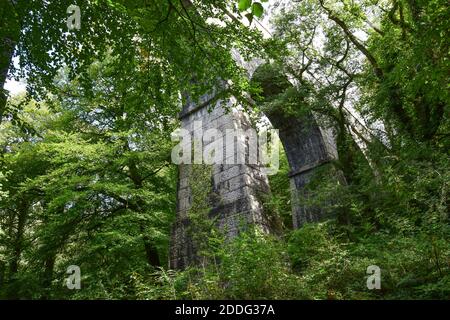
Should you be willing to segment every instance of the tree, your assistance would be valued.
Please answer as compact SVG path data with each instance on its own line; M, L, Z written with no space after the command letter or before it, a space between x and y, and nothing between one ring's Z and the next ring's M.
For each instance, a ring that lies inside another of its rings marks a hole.
M147 77L145 85L159 90L161 107L172 106L173 96L181 92L189 92L194 98L216 86L219 79L232 80L229 90L238 96L244 81L242 68L238 68L231 54L231 47L240 48L245 55L258 52L260 35L256 32L244 27L229 10L236 7L236 1L222 1L212 0L196 3L194 9L191 1L167 1L150 5L145 1L133 1L89 0L79 4L81 13L82 29L68 32L66 22L68 17L66 10L74 2L69 0L59 1L44 1L37 0L21 1L4 0L2 10L7 11L5 23L8 27L1 39L14 39L3 41L4 58L1 62L2 77L0 83L3 87L7 70L16 77L26 77L29 91L36 99L41 99L54 88L54 78L62 67L68 68L70 79L79 78L81 85L88 89L87 72L89 64L97 60L102 60L108 55L116 56L118 65L125 64L137 54L145 55L147 59ZM18 70L11 63L13 57L20 57L20 65ZM208 19L217 19L224 22L224 26L208 23ZM0 116L4 116L6 99L2 99ZM17 48L12 57L12 50L16 42ZM19 25L21 30L17 39ZM197 81L192 82L193 75Z

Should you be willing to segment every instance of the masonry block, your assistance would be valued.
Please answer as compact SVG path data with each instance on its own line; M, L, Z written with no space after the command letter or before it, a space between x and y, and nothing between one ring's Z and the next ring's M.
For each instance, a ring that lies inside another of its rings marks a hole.
M264 215L262 200L260 196L262 193L269 194L270 190L267 177L259 164L248 165L244 163L240 164L235 163L231 164L219 163L210 166L210 176L201 177L209 195L209 204L207 217L215 222L217 227L224 232L227 239L232 239L248 226L255 225L265 232L270 232L269 222ZM192 183L198 183L192 175L194 165L182 163L179 167L179 176L177 206L177 216L172 230L170 250L170 268L177 269L183 269L198 262L198 256L195 243L192 238L192 225L190 219L193 204ZM250 122L247 115L241 110L233 109L226 114L224 107L232 105L233 101L219 101L212 104L207 103L213 100L213 95L206 95L196 104L189 100L180 114L182 128L199 136L207 130L213 128L217 129L225 136L227 129L244 131L250 128ZM239 149L245 151L245 144L240 148L233 148L231 157L237 157ZM224 137L223 144L224 161L227 155ZM195 126L193 121L202 121L201 128ZM244 137L237 136L239 143L243 144Z

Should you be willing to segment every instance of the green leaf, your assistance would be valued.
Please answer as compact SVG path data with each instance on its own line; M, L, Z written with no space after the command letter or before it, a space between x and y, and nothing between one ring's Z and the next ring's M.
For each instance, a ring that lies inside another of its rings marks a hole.
M252 23L253 19L253 14L251 13L249 13L245 15L249 21L250 25Z
M263 15L264 10L262 4L258 2L254 2L252 6L252 11L253 15L254 15L259 18Z
M252 0L239 0L238 8L240 12L242 12L250 8L252 4Z

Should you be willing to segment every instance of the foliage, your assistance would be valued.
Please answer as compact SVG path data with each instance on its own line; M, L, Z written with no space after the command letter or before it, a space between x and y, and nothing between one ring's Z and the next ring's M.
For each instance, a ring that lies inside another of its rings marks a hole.
M448 55L449 9L447 1L364 0L352 1L324 0L281 1L272 7L272 38L263 40L260 32L241 23L245 16L251 23L264 15L266 1L237 0L161 1L148 6L146 1L104 0L68 1L10 0L1 2L0 61L0 82L2 87L7 77L26 77L28 87L26 95L7 98L3 88L0 97L0 299L32 299L450 299L450 197ZM263 199L265 212L284 222L276 235L263 234L256 228L243 229L236 238L228 239L208 216L214 195L209 193L211 166L191 166L193 203L189 215L193 223L190 233L201 258L195 267L176 271L167 269L170 230L176 213L177 169L170 163L171 133L179 124L177 116L183 104L220 87L219 99L234 95L243 106L281 115L280 119L306 116L335 134L338 158L317 170L306 187L302 205L319 208L329 219L292 230L288 161L283 154L279 174L270 177L271 196ZM245 60L261 56L270 61L257 69L250 82L245 71L235 60L236 49ZM82 268L82 290L69 291L64 284L67 267L74 264ZM83 22L80 30L66 32L67 6L79 3ZM367 267L372 264L381 267L381 290L366 289Z
M293 233L289 241L289 251L294 263L297 267L308 290L309 298L320 299L448 299L450 293L448 289L448 265L437 268L436 259L445 259L449 253L445 244L448 240L448 236L434 241L422 233L412 234L394 234L382 231L362 236L353 242L343 241L344 235L340 234L330 222L316 225L307 225ZM371 265L380 266L382 279L381 290L368 290L366 286L366 268ZM438 252L436 257L434 250Z
M96 61L101 61L110 55L117 59L117 66L123 72L139 69L145 75L140 84L151 90L159 108L173 107L173 99L178 97L178 92L189 92L194 99L218 86L218 79L231 80L224 94L233 94L239 98L246 81L243 68L238 67L232 56L231 48L239 48L243 55L247 57L261 51L260 32L244 28L233 12L236 4L234 0L223 1L211 0L193 3L189 1L164 1L148 5L146 1L100 0L73 1L65 0L42 1L37 0L19 0L6 10L5 22L8 27L20 26L22 31L13 38L18 47L12 56L5 57L1 69L6 68L15 78L26 77L29 92L36 99L44 99L48 92L54 92L55 86L54 79L63 67L67 69L70 80L78 79L86 94L91 94L89 67ZM71 5L79 5L81 13L81 30L68 31L66 23L68 16L66 10ZM143 59L140 65L129 65L136 55L141 55ZM20 68L11 63L14 56L20 58ZM210 23L211 20L223 21L223 24ZM5 115L2 105L0 115Z
M255 228L242 233L231 241L218 240L215 236L210 237L209 241L214 243L214 263L204 264L199 268L192 267L186 270L173 274L169 271L172 277L163 277L161 292L172 292L172 296L165 295L165 298L188 299L293 299L306 297L298 276L291 272L287 254L283 248L283 243L276 239L260 233ZM155 299L161 297L148 295L145 298ZM161 270L160 275L167 274L167 271Z

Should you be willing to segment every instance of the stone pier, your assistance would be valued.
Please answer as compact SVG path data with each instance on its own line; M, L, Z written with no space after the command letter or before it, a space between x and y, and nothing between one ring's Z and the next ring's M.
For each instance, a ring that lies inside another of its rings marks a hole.
M269 64L263 64L258 67L253 75L253 81L257 82L263 90L262 95L264 99L259 101L263 106L263 111L270 121L273 127L279 130L280 139L284 147L290 168L290 178L292 201L293 228L299 228L305 223L318 221L325 218L323 210L319 207L310 206L305 203L308 193L305 188L317 168L328 163L337 158L336 144L331 130L320 127L315 117L311 111L302 110L303 99L299 93L297 99L298 106L296 111L284 110L284 104L272 108L270 102L276 99L283 101L285 92L293 89L293 85L279 67Z
M180 164L177 200L177 215L171 237L170 260L170 268L181 269L198 262L198 257L196 245L192 238L192 222L190 216L197 211L206 210L206 216L213 221L218 228L224 232L227 238L233 238L248 225L255 225L265 232L269 232L270 224L264 213L263 207L264 195L270 193L267 177L259 164L238 163L238 157L246 157L239 150L248 151L248 139L243 132L251 128L251 124L246 113L233 107L233 99L226 101L221 100L215 101L214 95L205 95L196 103L190 101L184 106L180 116L181 128L189 131L195 139L202 139L201 133L211 129L217 129L223 138L228 128L242 133L236 137L236 146L232 155L235 159L236 164L228 164L230 156L226 153L225 138L223 140L224 157L228 156L225 163L208 165L190 164ZM207 204L198 206L196 196L203 191L207 198ZM203 140L203 149L207 149L209 141ZM230 112L225 112L227 107ZM199 177L199 167L201 172Z
M291 183L293 227L300 228L304 223L320 221L324 217L320 208L310 206L306 205L304 200L308 195L305 188L317 168L328 163L337 158L337 152L332 133L319 127L312 115L305 118L286 117L280 113L266 113L273 126L279 129L280 140L282 141L290 167L289 179Z

